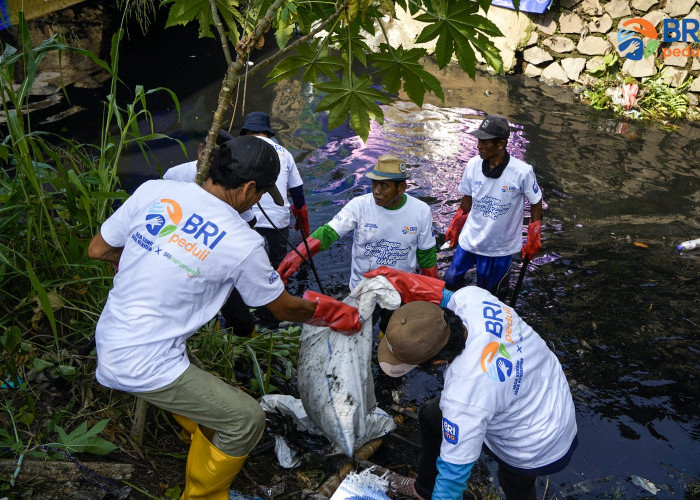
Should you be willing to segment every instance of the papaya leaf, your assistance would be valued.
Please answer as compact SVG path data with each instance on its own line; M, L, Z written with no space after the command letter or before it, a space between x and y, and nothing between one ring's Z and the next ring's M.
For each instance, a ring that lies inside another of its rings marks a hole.
M483 35L498 36L502 35L497 26L483 16L478 14L479 5L474 2L447 2L435 4L440 8L433 9L431 4L426 4L428 10L414 19L429 24L422 30L415 43L423 43L437 38L435 53L439 67L444 68L450 61L453 54L457 56L459 66L474 79L475 73L476 58L474 48L485 58L486 62L499 72L502 72L502 61L495 46Z
M281 49L285 47L288 43L293 33L295 27L293 23L283 27L280 27L276 30L275 35L278 47Z
M371 87L371 78L367 75L358 76L345 73L341 81L319 83L316 87L323 92L329 93L318 104L316 111L329 111L329 129L335 128L343 124L348 118L351 126L364 141L368 138L371 118L382 124L384 115L377 102L385 104L392 101L385 94Z
M393 1L391 0L379 0L379 4L381 8L385 11L393 18L397 17L396 16L395 6ZM488 0L489 2L490 4L490 0Z
M407 50L402 47L391 49L386 45L382 43L380 53L371 56L371 62L378 67L379 73L383 78L382 82L388 92L393 93L398 91L403 80L403 88L409 98L419 106L422 106L425 92L430 90L444 101L444 95L439 81L424 69L419 60L427 54L424 49L415 48Z
M363 66L367 67L367 54L371 53L371 50L364 40L366 39L354 30L349 34L345 33L333 37L333 42L338 44L340 50L346 59L350 55L355 59L357 59Z
M163 4L170 4L169 13L165 28L177 25L184 25L197 20L199 24L199 37L214 37L211 28L214 24L209 0L165 0ZM239 4L238 0L216 0L216 4L219 12L219 16L228 29L227 35L233 44L237 43L238 39L238 32L237 23L243 25L244 19L237 9Z
M297 48L297 55L287 57L277 64L268 75L267 85L294 76L299 70L304 69L303 78L307 81L314 83L318 80L319 74L333 80L338 79L335 73L345 67L346 63L341 59L327 55L327 50L318 50L319 41L317 40L311 44L301 45Z

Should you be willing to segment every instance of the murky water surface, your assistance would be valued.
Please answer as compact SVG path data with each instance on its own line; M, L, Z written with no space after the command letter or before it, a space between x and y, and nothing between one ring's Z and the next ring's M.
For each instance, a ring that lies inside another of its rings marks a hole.
M674 249L680 241L700 237L700 125L684 125L676 134L654 127L621 122L578 103L572 90L544 86L523 78L478 77L475 83L456 71L438 72L447 100L428 99L422 110L405 100L384 108L386 122L374 125L365 144L346 127L328 131L326 116L312 113L320 98L309 85L294 81L263 88L261 78L249 79L245 109L270 111L280 142L295 154L304 181L312 229L328 221L350 198L368 192L369 184L364 175L379 155L389 153L403 157L410 166L409 193L426 201L432 208L436 233L444 233L459 202L458 184L466 161L476 153L475 140L469 133L487 112L507 115L515 128L508 151L533 165L547 202L543 231L543 252L529 267L517 309L557 353L570 381L578 415L580 445L568 469L550 478L548 494L585 498L630 498L650 496L641 477L656 484L658 498L684 498L700 474L699 290L700 251L681 256ZM192 158L209 122L218 95L220 61L211 55L215 45L177 55L177 79L168 81L166 75L137 73L143 64L126 54L121 61L128 80L151 87L162 84L180 92L184 124L177 124L173 112L163 109L157 118L162 129L183 139ZM346 237L314 260L327 290L340 292L349 279L351 239ZM439 377L416 370L401 382L402 403L419 402L439 390ZM164 168L185 160L176 148L164 143L153 152ZM124 163L124 173L152 175L156 170L136 160ZM317 288L310 272L301 270L292 289ZM439 269L448 267L452 251L439 253ZM514 263L512 280L518 276L518 263ZM388 405L387 391L379 395ZM233 127L241 126L238 114Z

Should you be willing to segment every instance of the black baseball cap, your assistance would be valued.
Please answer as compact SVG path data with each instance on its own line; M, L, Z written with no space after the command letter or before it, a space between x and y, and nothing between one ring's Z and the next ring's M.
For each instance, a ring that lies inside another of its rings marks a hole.
M510 134L510 129L508 120L500 115L487 115L483 120L481 124L477 130L469 133L479 139L487 140L488 139L508 139Z
M270 195L275 203L280 206L284 206L284 200L275 184L280 171L280 165L278 153L273 147L264 140L257 137L244 135L226 141L222 146L227 148L230 152L230 163L226 168L239 177L248 181L253 180Z

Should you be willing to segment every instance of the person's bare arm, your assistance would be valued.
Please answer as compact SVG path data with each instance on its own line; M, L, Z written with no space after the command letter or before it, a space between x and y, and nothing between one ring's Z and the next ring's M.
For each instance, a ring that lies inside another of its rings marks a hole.
M460 208L461 208L463 213L466 214L470 212L472 207L472 197L470 196L464 195L466 196L463 196L461 201Z
M89 243L88 252L88 257L94 259L100 260L112 263L113 265L117 266L123 251L123 247L114 247L108 244L102 237L100 232L98 232Z
M531 209L530 211L531 213L530 220L531 224L532 222L541 221L543 212L542 207L542 200L539 201L539 202L533 205L531 205Z
M266 306L278 320L284 321L305 322L313 317L316 309L316 303L291 295L285 290L278 298L266 305Z

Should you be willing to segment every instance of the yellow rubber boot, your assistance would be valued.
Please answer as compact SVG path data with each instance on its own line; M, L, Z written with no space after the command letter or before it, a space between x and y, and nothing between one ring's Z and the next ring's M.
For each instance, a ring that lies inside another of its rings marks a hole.
M197 428L197 424L193 421L186 417L178 414L172 413L174 418L182 428L178 434L181 440L186 444L190 444L192 440L192 436L195 432Z
M197 427L192 437L192 442L187 459L185 488L181 500L228 500L230 484L242 468L247 456L233 457L226 454L217 448L204 436L199 427Z

